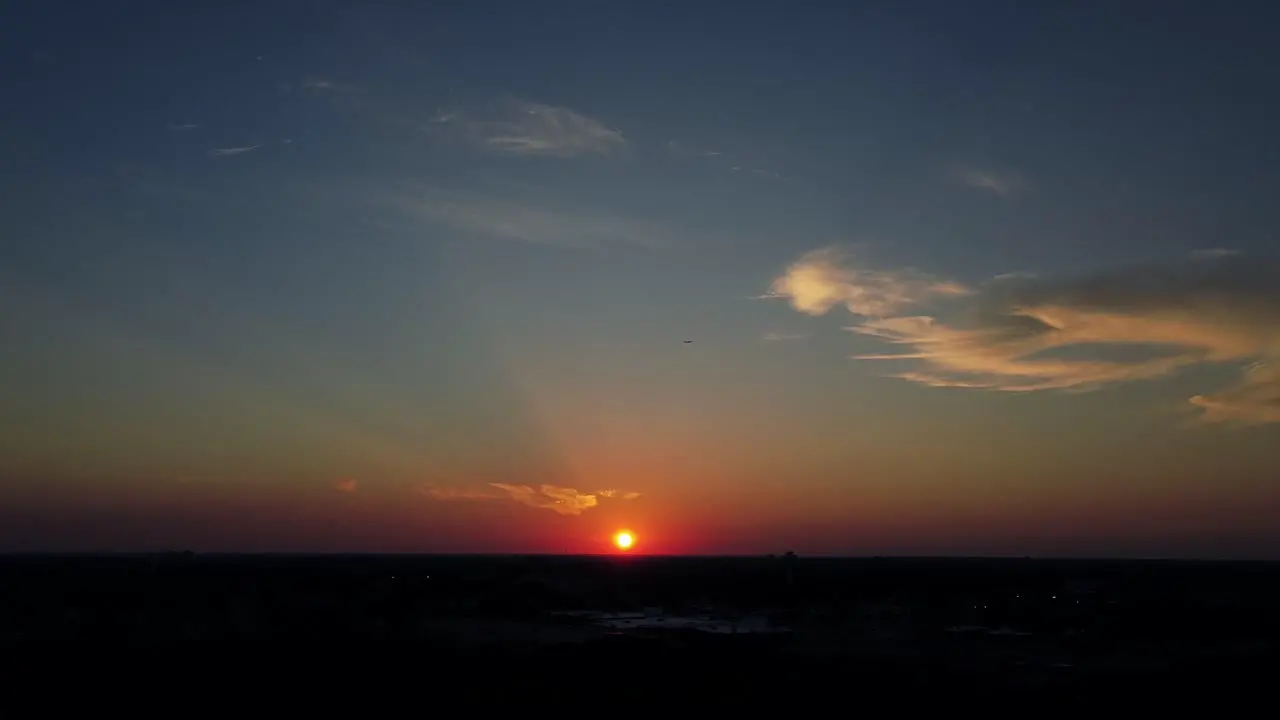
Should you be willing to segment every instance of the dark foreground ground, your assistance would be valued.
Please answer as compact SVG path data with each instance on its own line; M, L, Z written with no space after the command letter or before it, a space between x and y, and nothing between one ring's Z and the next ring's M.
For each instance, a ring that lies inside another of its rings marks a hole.
M1101 710L1201 703L1221 713L1272 700L1280 661L1280 566L1265 564L996 560L592 557L172 556L0 557L0 651L10 693L36 690L55 702L118 697L131 704L185 699L184 704L286 696L294 709L358 695L369 712L379 703L397 704L401 711L455 714L491 707L616 714L643 709L791 710L803 715L928 707L998 707L1041 714L1075 708ZM75 692L97 682L106 695Z

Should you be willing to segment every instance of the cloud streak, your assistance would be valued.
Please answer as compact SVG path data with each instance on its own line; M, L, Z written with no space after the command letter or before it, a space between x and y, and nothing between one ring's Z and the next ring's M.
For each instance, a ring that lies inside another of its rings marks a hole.
M636 221L597 211L575 210L539 206L513 199L420 187L394 193L387 201L418 222L440 224L458 231L473 233L514 241L557 247L586 249L620 245L651 247L662 244L663 233L658 229Z
M952 175L953 180L964 187L993 194L1002 198L1010 198L1022 188L1022 183L1014 176L985 169L969 167L956 168Z
M725 162L734 162L728 160L725 151L703 149L671 139L666 145L667 153L670 158L681 161L695 160L714 161L716 166L737 173L747 173L760 177L783 181L791 181L789 177L768 168L759 166L752 167L741 164L734 164L726 165ZM737 160L738 163L751 162L748 160Z
M1226 248L1207 248L1192 251L1190 255L1191 259L1206 260L1213 260L1236 256L1240 254L1240 251Z
M244 154L260 148L262 144L258 144L250 146L227 148L217 148L209 150L209 155L214 157L233 156Z
M430 486L421 489L422 494L433 499L443 501L513 501L533 508L549 510L561 515L576 516L592 508L598 507L601 499L633 500L639 498L641 493L608 489L587 493L571 488L545 484L537 486L497 483L492 483L482 489L441 488Z
M508 101L499 104L484 116L475 116L460 110L441 112L432 120L431 129L449 128L459 131L467 140L498 153L510 155L566 158L595 155L604 156L626 151L628 143L621 131L609 127L600 121L568 108L527 101Z
M908 361L916 366L892 376L932 387L953 387L1020 392L1051 390L1089 391L1126 382L1164 378L1196 365L1233 364L1243 369L1239 383L1215 393L1198 395L1189 400L1205 422L1280 423L1280 288L1280 267L1273 263L1243 262L1224 256L1212 263L1186 262L1177 265L1128 268L1109 273L1058 280L1018 277L985 286L980 293L949 293L969 301L957 319L945 321L935 314L900 312L949 294L927 292L932 285L903 286L896 273L864 269L813 271L805 282L788 281L787 287L802 288L788 297L799 311L820 315L840 304L859 319L848 330L902 348L900 352L857 355L861 361ZM795 274L793 265L779 282Z

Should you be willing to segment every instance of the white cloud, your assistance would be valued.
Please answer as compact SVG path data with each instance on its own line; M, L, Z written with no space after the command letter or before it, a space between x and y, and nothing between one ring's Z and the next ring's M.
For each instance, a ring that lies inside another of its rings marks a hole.
M1184 266L1136 268L1056 282L1031 278L989 285L974 298L966 322L945 322L932 315L894 313L919 303L920 292L899 291L900 283L880 280L897 274L871 270L832 275L830 271L815 271L800 287L791 303L804 313L821 314L840 303L860 319L849 330L905 349L901 353L861 354L856 358L869 361L909 361L917 366L893 376L927 386L973 388L1023 392L1055 389L1085 391L1119 383L1167 377L1193 365L1220 364L1248 365L1239 384L1215 394L1198 395L1191 399L1206 421L1280 422L1280 301L1280 266L1263 263L1235 263L1225 259L1212 263L1193 262ZM879 288L887 284L892 292L862 293L863 285ZM795 265L779 281L795 277Z
M761 337L761 342L772 343L803 340L807 337L803 334L787 333L766 332Z
M1036 279L1039 274L1029 271L1011 271L995 275L991 279L992 282L1004 282L1030 280Z
M808 252L789 267L783 275L774 281L766 298L785 298L798 311L811 315L822 315L836 305L842 305L852 313L864 316L886 316L939 297L957 297L971 294L970 290L962 284L939 280L910 269L892 271L870 269L856 265L848 252L835 246Z
M478 117L457 109L440 113L433 119L433 125L457 128L468 139L494 151L506 154L568 158L587 155L609 155L626 150L628 143L621 131L608 127L600 121L568 108L526 101L508 101L499 104L489 113Z

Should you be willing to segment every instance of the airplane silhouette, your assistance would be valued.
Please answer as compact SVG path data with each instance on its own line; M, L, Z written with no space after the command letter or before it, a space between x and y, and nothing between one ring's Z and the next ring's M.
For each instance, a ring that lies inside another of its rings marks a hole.
M686 344L692 343L694 341L690 340L684 340L683 342Z

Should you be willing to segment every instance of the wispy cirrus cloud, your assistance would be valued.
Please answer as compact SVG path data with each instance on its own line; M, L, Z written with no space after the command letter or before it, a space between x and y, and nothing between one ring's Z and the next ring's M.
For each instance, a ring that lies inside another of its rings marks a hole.
M533 508L550 510L559 514L576 516L599 505L600 499L635 500L641 493L608 489L587 493L571 488L545 484L537 486L499 483L491 483L483 488L444 488L429 486L421 489L422 494L435 500L448 501L488 501L499 500L516 502Z
M250 146L223 148L217 148L209 150L208 154L215 157L230 156L234 156L247 153L262 147L261 143Z
M751 155L760 156L759 152L743 155L717 150L702 148L683 142L672 140L666 143L666 153L670 158L680 161L701 161L731 172L784 181L792 181L790 177L767 167L768 161L759 157L751 160Z
M418 186L401 189L379 200L388 203L417 222L443 225L455 230L509 240L558 247L586 249L620 245L650 247L661 245L666 235L660 229L641 222L595 210L551 206L516 199Z
M990 169L967 166L954 168L950 175L953 181L965 187L993 194L1002 198L1009 198L1025 187L1025 183L1014 174Z
M317 92L343 92L353 90L355 87L342 83L340 83L324 78L313 77L304 79L298 86L302 89Z
M939 297L958 297L972 294L972 290L957 282L940 280L912 269L886 270L868 268L858 264L850 251L839 247L829 247L808 252L787 268L783 274L773 282L768 293L760 297L787 299L796 310L809 315L822 315L837 305L842 305L852 314L864 316L886 316Z
M703 148L675 140L668 140L666 146L667 156L674 160L685 162L696 161L735 173L790 182L792 178L768 167L769 161L759 152L748 152L744 154Z
M1240 262L1224 257L1219 263L1185 262L1176 265L1138 267L1062 280L1020 277L988 285L972 296L963 321L944 322L937 315L899 312L931 300L929 292L884 292L885 277L898 277L892 272L866 269L816 272L808 302L793 303L800 311L820 315L839 303L860 319L848 330L906 349L901 352L856 355L866 361L907 361L917 366L893 376L923 385L1023 392L1054 390L1088 391L1119 383L1168 377L1188 367L1212 364L1235 364L1243 368L1240 383L1213 394L1202 394L1190 399L1203 420L1259 423L1280 422L1280 270L1280 266L1266 262ZM886 297L891 301L845 302L843 298Z
M607 126L601 121L569 108L520 100L509 100L496 104L485 112L476 113L458 109L439 112L426 129L434 131L454 130L464 139L496 152L512 155L568 158L591 155L610 155L624 151L629 144L621 131Z
M280 92L288 94L297 93L304 93L319 96L353 92L357 90L356 86L331 80L327 78L313 76L309 76L297 81L283 81L276 86Z
M1020 281L1038 278L1038 274L1030 271L1010 271L995 275L991 278L990 282L997 282Z
M1232 422L1250 425L1280 423L1280 362L1273 359L1269 362L1258 361L1244 369L1241 380L1235 385L1212 394L1193 396L1189 401L1202 411L1201 419L1207 422Z
M546 509L564 515L577 515L598 505L599 501L597 494L582 493L572 488L561 487L550 485L531 486L494 483L493 487L507 494L510 500L535 508Z
M1239 250L1224 248L1206 248L1192 251L1190 255L1191 259L1206 260L1212 260L1233 257L1241 254Z

